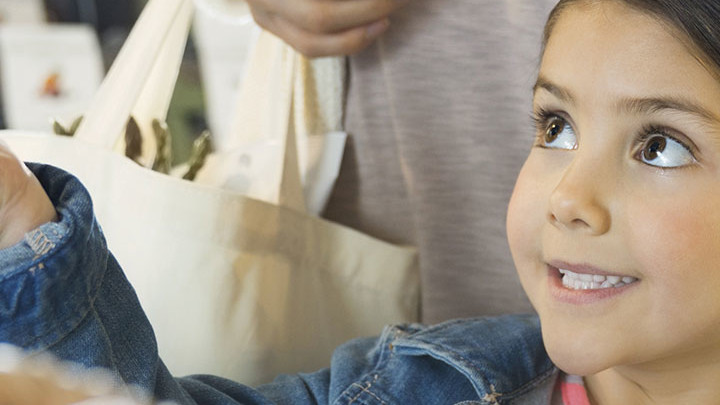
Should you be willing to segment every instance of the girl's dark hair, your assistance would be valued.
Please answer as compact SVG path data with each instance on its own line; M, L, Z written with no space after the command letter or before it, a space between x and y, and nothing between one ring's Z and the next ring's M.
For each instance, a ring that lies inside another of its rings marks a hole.
M545 28L543 39L543 47L547 42L554 26L565 9L576 3L594 4L606 1L615 1L658 18L669 25L690 40L690 45L700 52L698 57L706 63L716 74L720 76L720 0L560 0L551 12Z

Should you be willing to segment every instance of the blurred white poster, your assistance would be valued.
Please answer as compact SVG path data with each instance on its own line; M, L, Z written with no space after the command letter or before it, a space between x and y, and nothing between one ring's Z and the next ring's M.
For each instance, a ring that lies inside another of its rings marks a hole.
M0 24L13 24L17 23L22 24L40 24L46 22L46 16L43 1L41 0L0 0Z
M101 50L94 30L90 26L62 24L64 25L0 25L0 83L6 127L13 129L40 130L50 131L52 118L67 123L83 113L89 105L104 75Z

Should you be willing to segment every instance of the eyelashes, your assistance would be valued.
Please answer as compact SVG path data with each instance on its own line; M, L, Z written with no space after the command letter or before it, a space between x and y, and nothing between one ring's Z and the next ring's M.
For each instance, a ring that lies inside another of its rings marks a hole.
M541 132L545 130L549 119L557 117L558 118L563 118L557 113L551 113L550 111L543 108L538 108L533 110L530 116L535 128L535 132Z
M539 108L532 111L531 118L536 134L539 134L547 130L547 123L550 118L558 116L558 114L550 113L547 109Z
M531 117L536 135L536 141L540 141L546 136L548 131L552 129L553 125L561 125L563 128L568 127L572 128L572 126L566 118L564 113L550 111L543 108L538 108L532 111Z

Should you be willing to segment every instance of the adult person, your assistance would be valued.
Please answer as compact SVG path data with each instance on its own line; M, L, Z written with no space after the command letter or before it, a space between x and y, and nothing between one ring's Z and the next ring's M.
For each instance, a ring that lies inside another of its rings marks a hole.
M323 216L385 240L419 247L423 294L423 322L435 322L451 318L528 311L530 307L515 276L505 237L504 214L515 178L529 146L527 134L532 131L528 102L538 63L538 44L544 20L555 0L457 0L449 1L427 0L398 1L390 0L247 0L258 23L309 56L351 54L345 128L350 135L338 181Z

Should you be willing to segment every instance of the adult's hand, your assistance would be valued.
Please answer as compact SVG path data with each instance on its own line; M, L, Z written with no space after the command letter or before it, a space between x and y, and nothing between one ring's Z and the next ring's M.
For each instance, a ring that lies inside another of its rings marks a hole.
M26 233L47 222L53 221L56 217L56 212L53 205L39 182L29 170L10 150L6 143L0 140L0 249L14 245L22 239Z
M310 57L346 55L358 52L368 46L388 28L390 15L396 10L410 1L408 0L246 0L257 23L265 29L275 34L301 53Z

